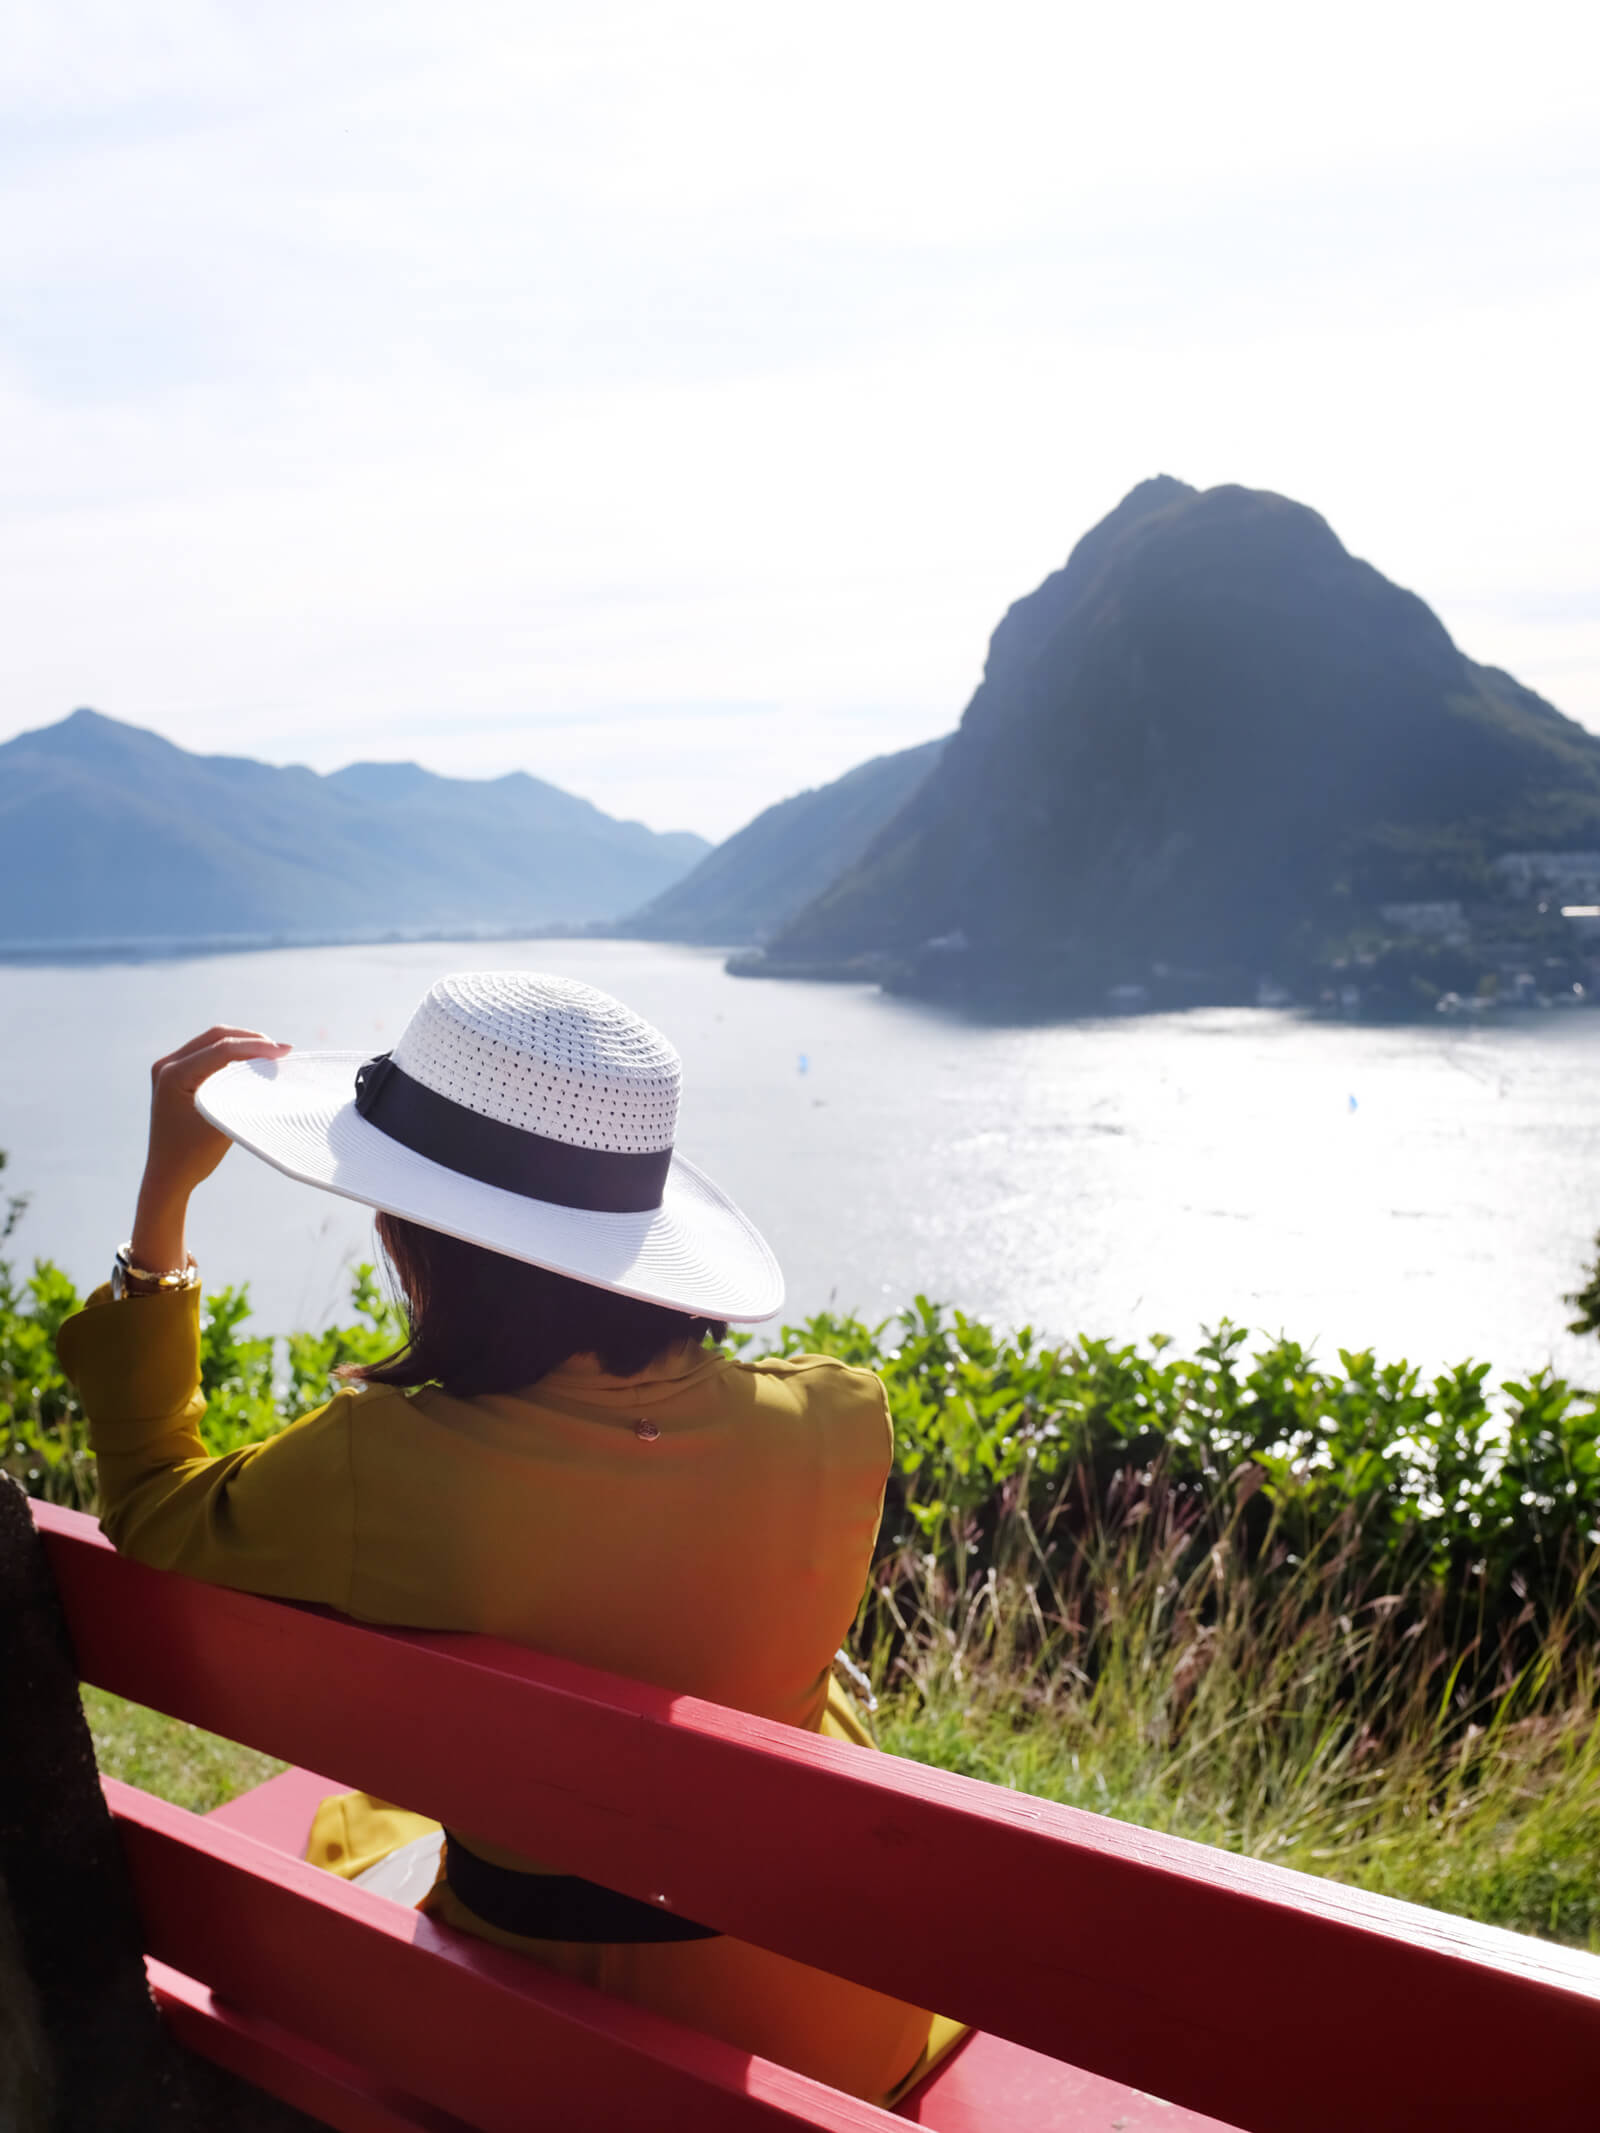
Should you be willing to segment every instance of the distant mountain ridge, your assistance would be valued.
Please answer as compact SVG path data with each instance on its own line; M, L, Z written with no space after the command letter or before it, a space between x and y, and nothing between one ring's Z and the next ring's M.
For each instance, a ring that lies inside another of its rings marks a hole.
M391 933L494 931L611 919L664 890L711 848L688 831L659 835L523 772L483 781L443 778L410 763L357 763L325 776L299 766L282 768L239 757L194 755L151 732L81 709L60 723L0 743L0 943L12 947L103 943L362 938Z
M899 811L937 763L945 742L941 739L865 762L834 781L775 803L699 861L696 867L618 928L633 937L736 947L762 942L856 862L882 827Z
M1348 553L1316 512L1277 495L1228 486L1201 492L1165 476L1143 483L1077 544L1064 568L1011 608L994 633L982 682L936 766L858 859L774 936L764 962L769 972L859 968L864 958L906 989L1068 1007L1099 1003L1120 983L1192 998L1250 998L1263 973L1306 974L1361 948L1361 930L1389 903L1492 894L1492 862L1504 852L1600 846L1600 741L1508 675L1466 659L1427 605Z

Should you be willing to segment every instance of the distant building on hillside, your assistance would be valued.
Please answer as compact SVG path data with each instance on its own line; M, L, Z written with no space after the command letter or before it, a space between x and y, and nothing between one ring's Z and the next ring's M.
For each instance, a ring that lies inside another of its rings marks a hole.
M1470 939L1470 929L1459 900L1387 903L1381 907L1381 916L1388 925L1403 933L1453 946L1465 946Z
M1600 902L1600 851L1510 852L1493 863L1493 872L1513 896L1530 900L1539 892L1554 892L1564 904Z

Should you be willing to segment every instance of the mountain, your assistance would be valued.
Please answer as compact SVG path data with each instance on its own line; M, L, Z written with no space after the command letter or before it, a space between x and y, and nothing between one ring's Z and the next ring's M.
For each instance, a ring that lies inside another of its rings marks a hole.
M983 680L935 768L858 859L769 942L765 970L850 968L869 958L906 989L1050 1005L1097 1004L1122 984L1184 998L1250 998L1264 974L1305 978L1381 950L1385 909L1494 894L1493 860L1508 851L1600 846L1600 741L1504 673L1467 660L1425 603L1350 555L1316 512L1277 495L1227 485L1202 492L1163 476L1142 484L1076 545L1065 567L1010 609L993 635Z
M859 859L875 835L901 808L938 761L944 742L937 740L861 764L830 784L805 791L768 808L723 844L708 852L695 868L619 928L633 937L737 946L764 941Z
M192 755L153 733L81 709L59 723L0 744L0 941L14 945L344 938L445 931L496 931L611 918L666 888L711 848L689 833L659 835L521 772L485 781L442 778L409 763L360 763L326 776L234 757Z

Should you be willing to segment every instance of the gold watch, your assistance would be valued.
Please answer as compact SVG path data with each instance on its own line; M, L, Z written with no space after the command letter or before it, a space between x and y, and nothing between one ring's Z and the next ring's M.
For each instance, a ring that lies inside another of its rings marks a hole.
M191 1254L182 1268L158 1272L141 1268L132 1261L130 1240L117 1249L110 1278L111 1294L116 1301L128 1296L183 1291L199 1285L199 1271Z

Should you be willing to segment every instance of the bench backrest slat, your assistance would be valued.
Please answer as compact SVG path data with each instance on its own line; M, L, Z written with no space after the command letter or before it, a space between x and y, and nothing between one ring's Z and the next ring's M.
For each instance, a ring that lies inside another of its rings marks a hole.
M152 1956L258 2014L490 2133L524 2133L529 2124L685 2125L704 2133L775 2133L803 2126L824 2133L891 2133L897 2122L883 2111L542 1969L507 1951L442 1931L423 1917L115 1781L106 1781L107 1795L121 1835Z
M104 1686L649 1900L665 1895L673 1909L1258 2133L1402 2133L1420 2123L1588 2125L1587 2083L1600 2058L1600 1960L832 1742L495 1642L384 1631L155 1573L116 1558L87 1521L40 1509L84 1674Z

